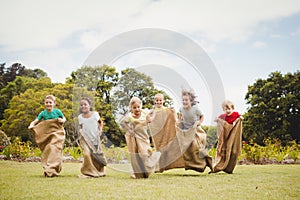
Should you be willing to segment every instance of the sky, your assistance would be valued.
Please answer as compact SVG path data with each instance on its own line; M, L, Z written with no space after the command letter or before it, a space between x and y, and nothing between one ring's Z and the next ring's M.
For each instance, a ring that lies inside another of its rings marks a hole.
M235 104L236 110L242 113L247 111L247 106L244 99L247 92L247 87L260 78L266 79L272 71L279 71L284 74L288 72L295 72L300 69L300 0L255 0L249 1L235 0L219 1L187 0L183 1L175 0L133 0L123 1L112 0L82 1L78 0L52 1L34 0L22 1L12 0L8 1L0 0L0 63L6 63L7 68L16 61L31 69L38 68L43 69L54 82L64 83L66 78L74 71L91 61L91 54L102 58L101 50L105 45L112 50L124 50L112 53L115 57L108 63L119 70L128 67L133 67L150 73L156 81L156 86L167 90L171 94L174 87L179 87L181 83L186 82L196 93L200 102L200 106L208 117L205 123L210 124L217 112L221 112L219 103L224 98L232 100ZM155 76L157 68L167 70L162 72L165 76ZM180 107L180 99L175 95L175 107ZM164 31L168 36L175 35L173 39L167 38L163 41ZM145 41L139 38L148 37L147 43L151 48L145 47ZM197 65L194 58L207 60ZM179 38L190 44L185 46L179 42ZM205 66L210 66L211 71L205 72ZM130 40L125 39L124 34L129 36ZM195 45L195 53L190 49ZM139 35L141 29L146 31ZM146 35L147 31L153 34Z

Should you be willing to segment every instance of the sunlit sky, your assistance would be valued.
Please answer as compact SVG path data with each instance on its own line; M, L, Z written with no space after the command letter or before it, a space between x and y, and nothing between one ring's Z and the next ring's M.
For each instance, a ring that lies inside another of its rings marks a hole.
M262 0L242 1L238 0L216 1L188 0L184 1L172 0L151 1L147 0L112 1L83 1L77 0L67 1L33 1L0 0L0 63L6 63L6 68L17 61L30 69L38 68L43 69L54 82L64 83L66 78L74 71L83 65L91 53L105 42L123 33L145 28L162 29L178 33L190 39L202 48L214 64L223 84L225 97L232 100L236 106L236 110L242 113L246 112L247 106L244 100L248 85L252 84L259 78L266 78L272 71L281 71L282 73L295 72L300 69L300 1L296 0L277 1L273 0ZM156 65L167 66L182 62L175 56L164 54L159 55L154 51L132 53L114 62L113 66L119 69L126 67L137 67L152 64ZM202 96L209 95L206 91L196 91L200 105L209 118L205 123L209 124L213 114L207 107L211 107L211 100ZM202 82L189 82L193 88L199 88ZM187 73L180 71L186 79ZM188 67L182 64L182 68L187 69Z

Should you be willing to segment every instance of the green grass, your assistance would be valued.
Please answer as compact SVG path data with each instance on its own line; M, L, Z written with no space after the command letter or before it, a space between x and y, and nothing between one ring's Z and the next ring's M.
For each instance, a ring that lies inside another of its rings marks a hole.
M0 161L0 199L70 199L74 200L79 199L83 200L88 199L223 199L300 199L300 165L241 165L237 166L233 174L220 173L214 174L208 174L208 169L203 173L199 173L182 169L171 170L160 174L153 174L147 179L139 180L130 179L129 174L124 172L129 170L129 165L110 165L106 168L107 176L102 178L79 179L77 176L80 172L81 163L63 163L63 169L60 177L52 178L46 178L42 176L43 171L40 163L31 163L8 161Z

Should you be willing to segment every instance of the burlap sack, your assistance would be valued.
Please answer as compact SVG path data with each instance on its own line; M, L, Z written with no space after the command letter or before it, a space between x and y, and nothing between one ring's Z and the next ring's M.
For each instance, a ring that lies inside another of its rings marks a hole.
M191 169L199 172L203 172L207 166L212 168L212 158L208 156L205 148L206 142L206 135L203 129L199 126L195 126L187 130L183 130L176 126L176 120L175 109L167 108L156 112L154 116L155 116L150 125L150 128L154 143L156 149L161 152L161 155L159 163L159 169L156 171L162 172L165 170L176 168L180 168Z
M213 168L213 172L215 173L221 171L223 171L227 173L232 173L236 165L238 160L238 156L240 155L242 142L241 144L242 136L242 118L238 118L233 124L230 124L225 121L221 119L217 119L217 123L218 141L216 159L216 163Z
M41 161L44 171L44 175L49 177L58 176L62 168L62 154L65 138L65 132L63 124L59 123L57 119L48 120L42 121L32 128L35 136L35 140L38 146L42 152L42 156Z

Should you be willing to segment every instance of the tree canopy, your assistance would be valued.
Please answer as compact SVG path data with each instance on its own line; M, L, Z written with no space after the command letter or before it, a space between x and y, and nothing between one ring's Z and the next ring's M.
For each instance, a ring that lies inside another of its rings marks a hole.
M263 144L264 139L269 138L278 138L284 143L293 140L300 141L300 137L299 133L300 127L300 117L299 113L300 105L300 74L298 70L297 72L283 75L279 72L272 72L267 79L259 79L252 85L248 86L248 91L245 98L249 106L248 112L243 116L245 117L244 124L244 139L251 140L259 144Z
M166 101L165 106L172 106L172 100L165 92L154 87L151 77L132 68L123 69L119 74L114 67L105 65L101 66L84 66L74 71L64 84L51 83L51 80L46 73L39 69L31 70L26 69L23 65L16 63L6 69L4 62L0 67L0 129L4 131L8 136L22 136L23 140L30 140L34 143L33 135L27 128L30 122L36 118L39 112L44 109L43 98L50 93L57 97L57 107L61 110L67 119L65 126L67 134L67 143L76 144L78 139L77 124L77 118L79 114L79 102L82 97L89 97L93 102L93 109L98 111L104 123L103 133L103 137L105 144L110 145L121 146L125 144L124 132L120 129L117 121L119 117L126 114L129 110L128 105L131 97L136 96L142 100L144 108L152 108L155 93L163 93ZM283 75L279 72L272 72L267 79L259 79L252 85L248 85L248 91L245 97L246 101L249 106L247 111L244 115L244 124L243 139L247 141L251 140L256 143L263 144L265 138L278 138L284 144L292 140L300 141L300 136L298 132L300 129L300 118L299 114L300 104L300 74L299 71ZM207 129L209 145L213 146L216 140L215 128Z

